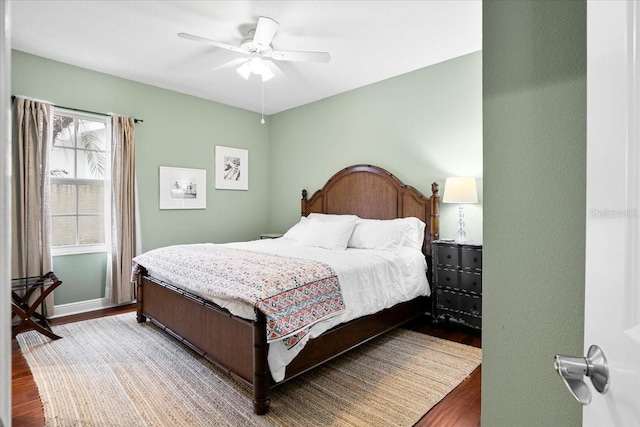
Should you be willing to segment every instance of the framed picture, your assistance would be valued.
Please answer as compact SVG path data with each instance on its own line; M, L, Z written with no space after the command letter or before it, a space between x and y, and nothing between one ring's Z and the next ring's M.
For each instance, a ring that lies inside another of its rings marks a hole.
M248 190L248 150L219 146L215 146L215 189Z
M159 192L160 190L159 205L159 209L206 209L206 170L202 169L192 169L169 167L161 167L159 169Z

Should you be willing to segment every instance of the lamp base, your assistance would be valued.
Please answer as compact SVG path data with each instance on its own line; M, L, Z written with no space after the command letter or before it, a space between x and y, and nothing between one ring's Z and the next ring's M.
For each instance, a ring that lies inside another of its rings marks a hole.
M458 229L455 241L457 242L455 243L464 243L468 240L466 236L466 232L464 230L465 222L464 224L464 219L463 204L459 202L458 207Z

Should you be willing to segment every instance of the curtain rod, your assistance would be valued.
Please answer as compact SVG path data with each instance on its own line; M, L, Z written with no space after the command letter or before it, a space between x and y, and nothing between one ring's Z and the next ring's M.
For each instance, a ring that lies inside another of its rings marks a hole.
M109 116L109 114L80 109L71 107L69 107L53 104L56 107L74 111L87 113L105 116ZM134 118L134 123L144 123L143 119L140 119ZM15 100L16 96L12 95L11 97L12 101Z

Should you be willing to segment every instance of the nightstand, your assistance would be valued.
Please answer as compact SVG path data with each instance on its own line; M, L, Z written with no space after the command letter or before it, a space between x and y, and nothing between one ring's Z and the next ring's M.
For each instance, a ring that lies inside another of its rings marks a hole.
M433 315L435 320L443 319L447 320L451 319L477 329L481 329L482 305L482 244L462 244L446 241L434 241L432 245L434 298Z

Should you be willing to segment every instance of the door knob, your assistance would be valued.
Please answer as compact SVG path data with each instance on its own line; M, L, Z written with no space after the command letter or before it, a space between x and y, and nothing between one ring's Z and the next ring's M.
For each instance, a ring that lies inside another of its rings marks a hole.
M587 385L583 380L584 375L589 377L594 387L599 393L603 394L607 392L609 387L609 370L606 358L602 350L596 345L591 345L589 349L587 357L575 357L559 355L555 355L554 367L573 396L583 405L588 405L591 401L591 393Z

